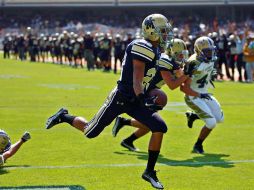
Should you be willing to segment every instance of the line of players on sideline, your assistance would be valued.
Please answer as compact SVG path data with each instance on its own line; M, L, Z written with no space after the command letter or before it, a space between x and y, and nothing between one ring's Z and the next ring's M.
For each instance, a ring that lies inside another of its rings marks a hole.
M118 34L112 35L108 33L94 33L88 32L84 35L79 35L72 32L63 31L61 34L57 33L50 35L39 34L40 36L33 34L32 29L28 26L26 35L21 34L17 35L6 34L3 43L4 58L10 58L10 56L16 59L24 60L29 59L32 61L51 62L61 64L67 64L74 67L87 67L88 70L99 69L106 71L112 70L117 74L117 69L122 66L116 63L121 63L124 55L124 52L128 44L134 39L132 34L130 33L125 36ZM248 51L250 42L254 41L254 35L247 30L234 33L220 35L216 32L212 32L207 34L214 42L217 49L217 56L218 58L215 65L218 74L216 79L221 80L236 80L242 82L252 82L254 70L252 64L254 60L253 56L249 56ZM194 43L197 38L189 34L188 39L184 39L188 50L192 55L193 51ZM174 28L174 34L175 38L183 39L183 38L177 28ZM235 73L235 68L237 69L238 73ZM139 36L135 36L136 39L141 37ZM112 57L114 58L112 67ZM223 70L223 64L225 69L225 73Z

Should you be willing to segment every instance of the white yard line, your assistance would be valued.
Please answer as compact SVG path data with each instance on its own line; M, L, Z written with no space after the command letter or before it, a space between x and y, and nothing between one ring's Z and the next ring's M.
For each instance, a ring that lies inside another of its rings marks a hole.
M2 168L9 170L22 169L60 169L79 168L105 168L124 167L133 167L146 166L146 163L127 163L123 164L85 164L79 165L59 166L19 166L11 167L13 166L8 167L8 166ZM205 165L226 165L244 163L254 163L254 160L237 160L233 161L217 161L197 162L180 162L182 161L176 162L171 162L159 163L156 165L163 166L193 166L198 165L196 166Z

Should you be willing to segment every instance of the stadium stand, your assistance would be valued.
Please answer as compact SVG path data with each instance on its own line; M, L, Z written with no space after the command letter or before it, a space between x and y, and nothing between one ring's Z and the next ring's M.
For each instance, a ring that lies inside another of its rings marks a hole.
M173 5L171 6L179 5L183 6L192 5L221 5L225 4L225 1L223 0L212 0L214 1L206 0L161 0L157 1L147 0L120 0L118 1L120 6L123 5L142 5L140 6L149 5L154 5L158 6L165 5Z
M34 5L35 7L42 6L83 6L114 6L115 2L116 1L110 0L98 0L100 1L92 0L53 0L55 1L47 0L3 0L2 2L2 6L11 7L20 6L24 7L25 6L33 7Z
M57 0L53 1L49 0L2 0L2 2L0 6L12 7L13 6L110 6L114 7L119 6L147 6L151 5L160 6L166 5L177 6L191 6L218 5L249 5L254 4L254 0L198 0L160 0L156 1L148 0L98 0L100 1L94 0Z

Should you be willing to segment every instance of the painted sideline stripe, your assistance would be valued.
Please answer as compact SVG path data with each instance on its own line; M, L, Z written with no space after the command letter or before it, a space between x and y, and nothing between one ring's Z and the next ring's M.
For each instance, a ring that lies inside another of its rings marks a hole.
M14 166L16 167L8 166L2 167L9 170L22 169L59 169L78 168L102 168L121 167L133 167L146 166L146 163L138 163L134 164L130 163L125 163L127 164L86 164L80 165L60 166ZM205 165L227 165L241 163L254 163L254 160L238 160L234 161L221 161L193 162L180 162L182 161L176 162L172 162L158 163L155 165L164 166L186 166Z

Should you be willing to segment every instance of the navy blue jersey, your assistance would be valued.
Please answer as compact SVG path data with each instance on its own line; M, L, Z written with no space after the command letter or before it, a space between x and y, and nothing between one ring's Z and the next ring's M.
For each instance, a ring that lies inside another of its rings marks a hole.
M161 88L165 83L161 75L161 71L169 71L173 76L174 74L174 70L178 70L180 67L172 58L165 54L162 54L160 58L157 62L156 67L156 72L154 76L155 77L152 77L145 87L145 92L148 92L153 89L157 88Z
M143 84L145 87L145 82L147 77L154 76L155 72L156 61L159 59L160 53L159 48L153 47L151 43L150 42L143 39L137 39L133 41L127 46L122 64L123 67L120 79L118 82L118 88L120 92L127 96L131 98L136 96L133 87L133 61L134 59L142 61L145 65L144 78Z

